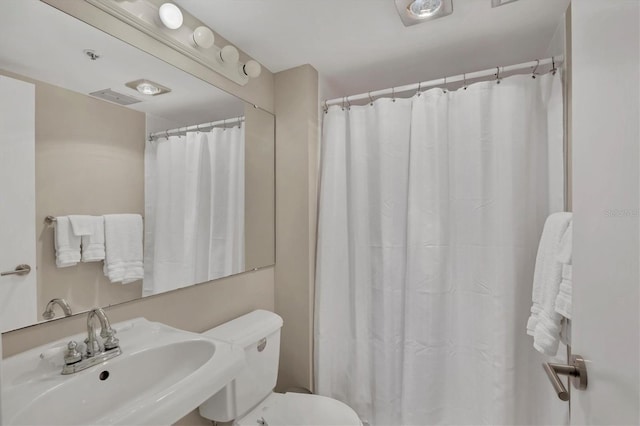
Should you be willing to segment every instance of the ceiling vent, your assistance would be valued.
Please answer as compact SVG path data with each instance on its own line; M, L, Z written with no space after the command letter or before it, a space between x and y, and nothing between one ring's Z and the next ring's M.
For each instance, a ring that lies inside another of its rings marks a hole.
M91 96L121 105L129 105L141 102L139 99L123 94L116 92L111 89L105 89L90 93Z

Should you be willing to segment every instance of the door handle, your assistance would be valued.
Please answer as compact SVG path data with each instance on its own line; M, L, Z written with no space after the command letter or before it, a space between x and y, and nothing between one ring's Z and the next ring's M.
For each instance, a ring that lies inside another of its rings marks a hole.
M559 398L564 401L569 401L569 393L560 379L559 374L569 376L571 382L576 389L581 390L585 390L587 387L587 373L586 364L583 357L579 355L571 355L569 365L549 363L543 363L542 365L551 383Z
M31 269L31 267L27 264L20 264L12 271L7 271L0 273L0 276L17 275L26 275L30 273Z

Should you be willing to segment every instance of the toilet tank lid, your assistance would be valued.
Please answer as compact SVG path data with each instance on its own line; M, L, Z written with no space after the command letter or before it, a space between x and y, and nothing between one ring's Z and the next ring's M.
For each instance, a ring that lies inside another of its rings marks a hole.
M220 340L244 347L256 343L261 339L266 337L281 328L283 324L282 318L278 315L272 312L264 310L256 310L254 311L206 331L201 334L219 340Z

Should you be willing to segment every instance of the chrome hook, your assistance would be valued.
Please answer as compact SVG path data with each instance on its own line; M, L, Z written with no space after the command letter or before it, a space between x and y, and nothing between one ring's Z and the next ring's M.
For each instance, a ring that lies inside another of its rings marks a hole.
M324 102L324 107L323 109L325 114L328 113L328 104L326 99Z
M496 80L497 84L500 84L500 68L499 66L497 67Z
M346 96L346 100L347 110L350 110L351 106L351 104L349 100L349 98L350 97Z
M368 92L368 96L370 101L370 105L373 106L374 102L374 100L371 94L371 92Z
M535 79L536 79L536 72L539 66L540 61L538 60L536 60L536 64L532 72L532 78Z

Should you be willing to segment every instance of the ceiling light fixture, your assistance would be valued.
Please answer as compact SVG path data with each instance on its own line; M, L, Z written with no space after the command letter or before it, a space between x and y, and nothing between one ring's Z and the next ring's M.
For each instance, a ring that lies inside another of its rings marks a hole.
M405 26L409 26L430 20L446 16L453 12L453 7L452 0L395 0L395 4L399 14Z
M133 81L124 84L128 87L139 92L144 95L151 96L155 96L171 92L171 89L149 80L145 79L141 79Z
M92 5L160 42L191 60L196 62L240 85L245 86L251 78L259 77L261 70L260 64L254 61L240 62L240 55L238 49L231 45L221 48L215 45L215 36L213 31L195 17L171 2L163 0L84 0ZM142 93L149 93L153 90L146 86L141 86ZM168 31L167 28L172 29L181 29L178 31ZM138 90L135 86L131 89Z
M407 13L411 16L417 19L423 19L432 16L439 11L443 4L442 0L415 0L407 6Z
M158 12L161 21L167 28L175 30L181 27L183 23L183 15L181 11L177 6L172 3L164 3L159 7Z

